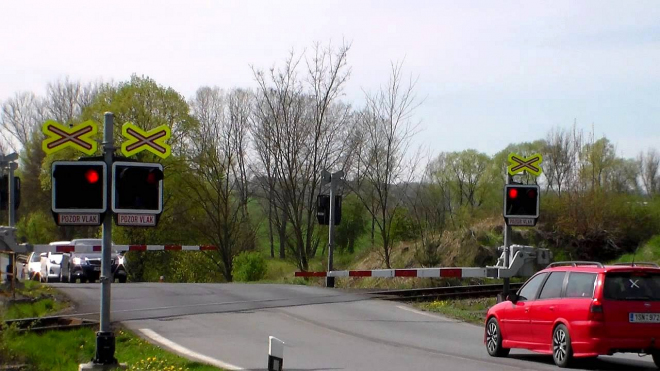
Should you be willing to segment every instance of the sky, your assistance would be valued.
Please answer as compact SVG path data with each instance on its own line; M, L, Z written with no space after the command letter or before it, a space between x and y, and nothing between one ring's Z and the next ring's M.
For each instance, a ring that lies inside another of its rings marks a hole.
M343 99L359 107L363 102L364 91L373 91L386 84L391 63L403 61L405 74L417 80L416 93L421 102L414 115L422 130L414 141L435 153L473 148L492 155L512 143L542 139L552 127L577 127L614 141L619 155L630 158L651 147L660 149L660 4L656 1L370 1L309 0L245 1L134 1L57 1L7 0L0 2L0 101L22 90L43 94L47 83L64 77L84 81L123 81L133 74L146 75L190 98L199 86L251 87L255 85L251 66L264 70L283 61L290 51L302 52L317 43L338 45L345 41L352 45L348 58L352 76L345 87Z

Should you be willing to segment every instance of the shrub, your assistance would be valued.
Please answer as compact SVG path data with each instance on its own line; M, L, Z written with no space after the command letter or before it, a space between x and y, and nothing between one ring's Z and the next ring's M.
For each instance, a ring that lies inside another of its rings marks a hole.
M234 258L233 263L232 274L235 281L243 282L256 281L263 279L267 271L267 261L259 252L243 252Z

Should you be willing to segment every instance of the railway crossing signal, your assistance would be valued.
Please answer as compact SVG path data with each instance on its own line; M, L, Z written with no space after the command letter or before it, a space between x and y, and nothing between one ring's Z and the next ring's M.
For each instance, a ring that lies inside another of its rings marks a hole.
M101 225L101 215L107 211L106 163L102 161L57 161L52 164L52 210L58 225Z
M329 225L330 217L330 195L319 194L317 198L317 220L320 225ZM334 220L334 225L339 225L341 221L341 213L342 195L335 195Z
M514 175L519 173L525 171L538 177L542 172L540 165L542 161L542 156L539 154L535 154L529 157L525 157L518 155L512 152L508 157L510 165L508 167L508 175Z
M0 210L8 210L9 206L9 192L8 188L9 176L5 175L0 178ZM13 177L14 187L14 210L18 209L20 205L21 195L20 178L15 176Z
M97 150L97 142L91 137L97 133L97 127L96 123L90 120L69 128L54 121L50 120L43 123L42 130L47 137L42 143L42 148L45 153L48 154L58 151L67 147L71 147L80 151L88 155L94 154Z
M127 139L122 145L122 153L126 156L130 156L139 152L146 150L162 158L167 158L171 153L171 147L164 142L171 137L171 131L169 127L165 125L160 126L148 131L144 131L131 123L125 123L122 127L122 134Z
M112 170L113 177L112 192L112 209L115 214L117 225L146 226L156 226L158 216L162 213L163 199L163 183L164 175L162 165L155 163L125 162L114 162Z
M515 184L505 186L504 216L508 225L517 226L534 226L538 220L540 200L539 193L540 189L538 185L519 185Z

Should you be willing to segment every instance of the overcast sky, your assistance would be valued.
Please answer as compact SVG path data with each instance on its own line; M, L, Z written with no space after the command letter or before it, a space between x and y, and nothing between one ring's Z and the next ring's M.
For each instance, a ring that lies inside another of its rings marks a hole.
M417 93L425 101L415 114L424 130L417 140L428 145L433 153L473 148L493 155L509 143L540 139L554 126L571 126L575 120L579 127L590 130L593 124L596 136L605 135L617 144L618 154L633 158L641 149L660 148L660 3L656 1L358 1L63 1L3 0L0 4L0 101L23 89L43 93L47 82L66 76L82 80L127 80L132 73L149 76L189 97L202 85L215 85L225 88L254 86L250 64L265 69L283 60L291 49L300 51L316 42L340 44L344 39L353 44L348 58L353 74L345 90L345 99L360 105L362 90L373 90L386 81L390 62L405 59L404 70L419 79Z

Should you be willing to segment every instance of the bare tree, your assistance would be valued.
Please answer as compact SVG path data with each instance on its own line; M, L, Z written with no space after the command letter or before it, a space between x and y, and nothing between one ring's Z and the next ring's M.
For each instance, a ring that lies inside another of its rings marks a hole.
M638 158L639 168L639 172L644 190L648 196L653 196L656 194L660 193L660 156L655 149L650 149L645 153L643 152L639 154Z
M575 126L572 132L568 130L557 128L552 129L548 134L546 140L546 146L544 149L544 165L546 177L548 181L548 187L556 192L560 196L575 169L577 153L580 149L575 147L576 142L573 137L576 135Z
M101 84L93 83L83 84L79 81L71 81L68 76L47 85L47 95L46 104L47 114L49 118L62 123L69 123L75 118L80 116L83 110L93 102L99 91Z
M256 152L268 151L258 156L263 166L271 166L273 172L268 176L273 183L269 190L291 226L292 233L290 247L296 257L299 268L307 271L310 258L316 254L319 240L315 233L316 222L314 217L316 197L320 187L321 170L340 166L345 146L345 123L350 115L349 107L341 104L337 100L350 73L346 63L349 46L344 45L335 50L330 46L325 48L317 44L314 49L313 57L306 61L306 77L301 78L298 73L303 57L297 57L292 53L281 69L272 68L268 73L253 69L259 87L255 115L257 130L266 135L267 141L257 142Z
M367 105L361 115L360 146L357 161L361 175L356 181L357 186L356 193L372 217L382 240L382 257L387 268L391 268L391 251L393 246L392 225L396 212L400 209L409 184L413 177L418 158L407 157L412 138L416 131L416 126L412 121L412 114L418 105L414 92L415 82L411 80L407 85L402 82L402 64L392 64L391 73L387 87L374 94L366 94Z
M240 90L232 90L227 95L217 88L202 87L198 90L195 97L190 103L193 113L199 122L199 127L190 134L190 150L188 156L188 164L192 173L184 178L187 185L187 196L192 197L203 211L203 217L193 223L210 241L218 247L218 251L208 252L207 255L220 270L228 281L232 280L233 258L240 252L254 248L255 240L255 232L250 222L247 207L250 194L248 186L247 159L249 122L247 115L250 110L251 101L248 92Z
M20 92L2 103L2 118L1 123L3 131L12 136L6 140L11 143L13 139L17 141L20 147L24 148L32 137L35 131L38 131L43 119L43 103L33 92ZM13 148L15 151L19 148Z

